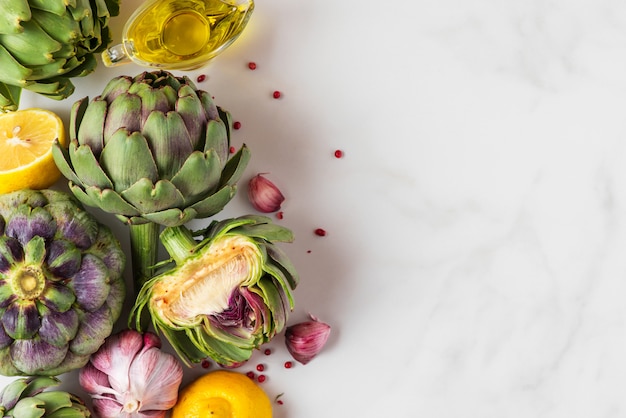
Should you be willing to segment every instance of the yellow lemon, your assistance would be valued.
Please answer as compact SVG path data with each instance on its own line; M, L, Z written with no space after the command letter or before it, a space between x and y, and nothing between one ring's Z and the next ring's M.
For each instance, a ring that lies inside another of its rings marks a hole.
M6 193L24 188L39 189L47 188L56 182L60 176L60 172L54 162L52 155L52 145L56 138L65 147L65 133L63 123L59 116L48 110L33 108L0 114L0 193Z
M180 394L177 403L172 410L171 418L272 418L272 412L271 403L267 395L255 382L245 375L234 371L220 370L205 374L194 381L183 389Z

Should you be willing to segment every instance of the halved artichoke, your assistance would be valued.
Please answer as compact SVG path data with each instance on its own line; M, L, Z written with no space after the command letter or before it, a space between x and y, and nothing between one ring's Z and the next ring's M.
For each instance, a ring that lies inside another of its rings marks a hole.
M132 313L138 330L142 327L141 318L144 308L148 309L155 329L163 333L186 364L199 362L208 357L225 366L234 366L249 359L253 351L283 329L294 304L292 291L297 285L299 278L295 268L286 255L274 242L291 242L294 236L290 230L272 223L269 218L260 216L244 216L238 218L212 222L208 228L198 233L204 237L200 242L195 240L191 231L184 226L165 229L161 235L161 241L176 265L145 283L138 296Z

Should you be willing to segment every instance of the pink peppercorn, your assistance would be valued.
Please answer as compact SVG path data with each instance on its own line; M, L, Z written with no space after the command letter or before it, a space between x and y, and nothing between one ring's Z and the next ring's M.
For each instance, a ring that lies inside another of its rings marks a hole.
M206 75L202 74L197 77L197 82L202 82L206 80Z
M281 92L277 90L273 92L273 98L278 99L281 97Z
M260 384L261 383L265 382L266 378L266 376L262 374L258 376L257 380Z
M255 70L257 68L257 64L254 62L249 62L248 64L248 68L251 70Z
M233 128L236 130L240 129L241 127L241 122L237 121L236 120L233 124Z
M325 234L327 234L325 230L321 228L316 228L314 232L317 236L321 236L322 237L327 235Z

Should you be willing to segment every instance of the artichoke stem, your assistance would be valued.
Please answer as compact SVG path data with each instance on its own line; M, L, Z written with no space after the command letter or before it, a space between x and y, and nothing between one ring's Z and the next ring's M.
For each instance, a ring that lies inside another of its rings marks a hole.
M178 265L182 264L194 251L198 243L193 237L192 233L186 226L179 226L175 227L168 227L164 229L160 236L161 242L170 256L176 263Z
M130 225L130 239L134 285L134 292L137 295L146 281L153 277L154 267L157 262L160 226L155 223L150 222L145 224Z

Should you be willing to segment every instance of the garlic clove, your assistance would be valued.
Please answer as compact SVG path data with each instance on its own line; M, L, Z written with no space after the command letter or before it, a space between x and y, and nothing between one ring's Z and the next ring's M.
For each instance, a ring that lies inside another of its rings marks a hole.
M276 185L262 175L258 174L248 182L248 198L255 209L264 213L270 213L279 210L285 198Z
M302 322L288 327L285 332L286 344L288 350L295 360L303 364L310 362L321 350L327 342L331 329L329 325L320 321L311 315L311 320Z

